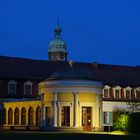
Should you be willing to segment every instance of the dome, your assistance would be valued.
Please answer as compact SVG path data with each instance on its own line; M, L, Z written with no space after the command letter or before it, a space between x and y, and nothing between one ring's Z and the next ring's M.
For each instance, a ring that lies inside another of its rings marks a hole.
M48 52L62 52L66 53L66 44L62 38L61 37L61 31L62 33L61 27L57 25L55 28L54 33L55 31L55 38L49 43L49 47Z
M94 77L92 73L87 69L77 64L72 65L74 66L69 65L65 66L66 67L60 69L51 75L48 80L62 80L60 79L65 80L94 80Z
M48 52L66 52L66 44L65 43L62 39L56 38L49 43L49 48Z

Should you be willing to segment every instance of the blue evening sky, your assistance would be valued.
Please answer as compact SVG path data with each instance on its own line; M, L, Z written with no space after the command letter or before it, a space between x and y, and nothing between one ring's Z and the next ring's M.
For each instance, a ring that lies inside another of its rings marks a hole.
M80 61L87 62L93 62L109 64L126 65L140 65L140 0L0 0L0 55L9 56L29 58L38 59L48 59L47 53L49 41L53 39L54 35L53 31L58 17L60 18L60 23L63 31L62 36L67 44L68 56L68 60Z

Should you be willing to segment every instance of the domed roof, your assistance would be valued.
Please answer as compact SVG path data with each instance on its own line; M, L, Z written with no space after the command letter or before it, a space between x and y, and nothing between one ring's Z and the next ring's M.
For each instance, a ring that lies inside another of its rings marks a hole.
M49 47L48 52L65 52L66 54L66 44L62 38L61 37L61 33L62 31L60 26L58 25L57 25L54 31L55 31L55 38L49 43Z
M51 75L48 79L49 80L59 80L63 79L67 80L71 79L69 80L94 80L94 77L92 73L87 69L77 64L72 65L74 66L70 65L68 65L63 68L60 69Z

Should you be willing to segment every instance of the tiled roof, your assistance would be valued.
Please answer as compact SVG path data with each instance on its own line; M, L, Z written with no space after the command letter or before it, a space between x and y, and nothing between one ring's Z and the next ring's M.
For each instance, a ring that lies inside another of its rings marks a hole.
M38 60L30 59L18 58L10 57L0 56L0 78L15 79L24 79L41 81L47 79L51 75L60 69L65 68L68 66L68 62L56 62L45 60ZM75 62L78 67L84 68L92 74L95 80L100 81L101 81L105 84L111 85L130 86L140 86L140 67L128 66L109 65L103 64L89 63Z

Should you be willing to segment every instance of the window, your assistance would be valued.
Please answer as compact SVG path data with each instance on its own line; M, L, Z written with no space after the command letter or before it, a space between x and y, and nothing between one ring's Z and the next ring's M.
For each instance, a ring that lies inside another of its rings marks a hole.
M132 89L132 88L128 86L129 87L126 87L123 89L124 93L124 98L129 99L133 97L131 93L132 92L133 94Z
M109 98L109 89L104 89L104 93L103 97L105 98Z
M103 93L103 97L105 98L109 98L110 85L109 87L107 84L104 88Z
M113 123L113 113L111 112L103 112L104 116L103 114L104 120L104 124L107 125L111 125L112 127Z
M62 106L61 109L61 125L64 126L70 126L70 107L68 106Z
M51 125L51 107L45 107L45 113L46 117L45 115L46 121L46 127L50 127Z
M120 98L120 91L121 90L117 89L115 91L115 98Z
M130 99L131 95L131 90L126 90L126 98L129 99Z
M16 93L16 86L17 82L13 80L11 81L9 81L8 84L8 94L11 95L15 95Z
M119 86L117 86L113 88L113 89L114 98L118 98L117 99L121 98L121 89L123 89Z
M24 83L24 95L32 95L32 83L29 81L28 81Z
M140 90L137 89L136 92L136 98L140 98Z

